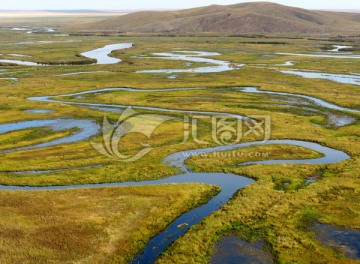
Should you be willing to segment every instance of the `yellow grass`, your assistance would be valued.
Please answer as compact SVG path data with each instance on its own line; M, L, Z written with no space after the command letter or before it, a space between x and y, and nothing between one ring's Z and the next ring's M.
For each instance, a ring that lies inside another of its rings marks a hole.
M0 248L2 264L25 263L127 263L134 255L138 253L149 238L164 228L176 217L199 203L203 202L217 190L212 187L199 184L185 184L181 185L169 185L146 187L111 188L56 191L9 192L5 191L0 192Z

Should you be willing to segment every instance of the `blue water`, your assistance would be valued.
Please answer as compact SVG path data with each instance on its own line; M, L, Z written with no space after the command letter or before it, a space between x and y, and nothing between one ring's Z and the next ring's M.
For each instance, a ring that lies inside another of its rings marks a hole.
M340 251L343 254L348 258L355 259L360 259L360 231L358 230L346 228L330 225L318 223L311 229L315 232L315 237L323 244L328 247L334 248L336 251Z
M323 156L316 159L290 160L271 160L241 164L239 166L259 164L332 164L351 158L345 153L316 143L297 140L270 140L265 142L250 142L231 145L185 151L172 154L163 159L163 163L178 169L183 173L181 174L153 181L113 183L43 187L9 186L0 186L0 190L25 190L29 191L50 190L56 190L129 186L148 186L161 184L184 183L202 183L215 185L220 187L221 191L207 203L180 216L164 230L150 240L142 253L134 259L131 263L151 263L173 242L187 231L192 226L198 223L207 216L218 210L229 201L238 190L247 186L254 182L252 179L229 173L193 173L184 163L189 157L203 154L231 150L235 150L247 147L274 144L301 146L319 152ZM0 134L30 128L49 127L55 131L59 131L77 128L78 131L67 137L36 145L7 150L7 152L53 146L59 144L72 143L85 140L97 134L100 128L95 122L87 120L63 119L55 119L53 120L34 120L0 125ZM128 88L106 88L97 90L61 95L57 97L70 97L116 91L139 92L157 92L198 89L203 88L183 88L148 90L139 90ZM123 109L129 106L110 104L100 104L59 101L50 96L28 98L31 100L41 102L68 104L100 109L115 108ZM136 106L135 109L144 109L164 112L229 115L239 118L245 117L230 113L220 113L208 111L179 110L141 106ZM312 97L299 95L292 95L303 97L332 108L340 108L337 106ZM263 92L253 88L245 88L243 92ZM285 93L265 92L283 95L290 95ZM351 109L346 110L357 111Z
M86 52L80 54L87 58L96 59L97 61L96 65L97 64L101 65L106 64L115 64L122 61L120 59L114 58L109 56L110 53L116 50L119 50L131 48L134 45L131 43L119 43L121 44L117 44L107 45L101 48L96 49ZM20 60L16 60L0 59L0 63L9 63L18 65L31 66L45 66L45 64L39 64L39 63ZM44 41L42 42L38 42L41 43L51 43L54 41ZM25 44L34 43L32 42L26 42ZM16 44L20 44L22 43L18 43ZM70 75L72 74L67 74Z
M300 76L304 78L317 79L324 79L336 82L343 83L347 84L360 85L360 76L356 75L339 74L335 74L316 72L305 71L293 70L281 70L280 72L287 74L291 74Z
M106 64L115 64L122 61L120 59L111 57L108 55L112 52L116 50L119 50L131 48L134 45L131 43L122 43L118 44L115 44L107 45L101 48L82 53L80 54L88 58L95 59L97 60L97 64L101 65Z
M288 53L275 53L279 55L293 56L310 57L328 58L339 59L360 59L360 55L355 55L337 54L306 54Z
M258 88L254 87L241 87L237 89L242 92L249 93L270 94L275 95L279 95L296 97L303 98L309 100L318 105L323 107L335 110L337 110L349 112L360 113L360 110L357 110L349 108L342 107L325 101L317 98L305 95L289 93L280 92L276 92L259 90Z
M150 89L146 90L144 89L122 88L103 88L105 89L94 90L82 92L53 96L30 97L28 100L36 101L41 102L56 103L81 106L98 109L103 109L103 110L112 108L125 109L131 107L134 109L155 111L173 113L199 114L202 115L217 115L233 117L239 119L250 119L246 117L238 114L221 112L207 111L182 110L178 109L173 109L163 108L144 106L138 106L115 104L104 104L94 103L76 102L56 100L52 98L57 97L57 98L62 97L74 97L91 94L95 94L109 92L117 91L140 92L164 92L186 90L199 90L204 88L179 88L157 89Z
M0 190L25 190L29 191L48 190L58 190L88 188L97 188L127 186L148 186L161 184L184 183L202 183L215 185L221 187L221 191L207 203L182 215L173 222L164 230L150 240L143 252L132 261L132 263L153 263L156 258L173 242L187 231L192 226L198 223L207 216L218 210L229 201L238 190L247 186L254 182L253 180L245 177L229 173L195 173L190 171L184 163L190 157L205 153L210 153L229 150L234 150L251 146L267 145L272 144L283 144L300 146L312 149L321 153L323 157L316 159L301 160L300 162L296 160L287 160L286 163L303 164L329 164L339 162L350 158L347 154L337 150L322 146L316 143L296 140L272 140L265 142L251 142L225 146L221 146L210 148L185 151L172 154L166 157L163 162L168 165L179 169L184 173L159 180L138 182L111 183L79 185L40 187L12 186L0 186ZM271 162L277 164L275 160ZM15 129L17 125L12 128Z
M203 63L209 64L213 66L202 67L186 69L169 69L149 70L145 70L137 71L137 73L165 73L169 74L176 73L215 73L235 70L245 65L241 65L233 64L231 62L219 60L204 58L202 57L209 56L217 56L221 54L212 52L193 51L177 51L173 53L156 53L152 54L157 57L140 57L143 58L152 58L170 60L176 60L192 62Z
M44 114L53 113L56 111L52 110L47 110L36 109L32 110L25 110L24 112L28 113L37 114Z
M40 66L43 65L35 62L33 62L18 60L2 59L1 60L0 58L0 63L7 63L19 65L30 66Z
M51 120L35 120L4 124L0 124L0 135L5 133L27 129L44 127L48 127L55 131L65 131L70 130L75 128L79 130L73 133L69 136L43 143L30 146L16 148L4 150L0 151L0 153L4 153L16 151L43 148L63 144L65 144L83 141L97 134L100 130L100 126L96 123L92 121L87 120L65 119L53 119Z

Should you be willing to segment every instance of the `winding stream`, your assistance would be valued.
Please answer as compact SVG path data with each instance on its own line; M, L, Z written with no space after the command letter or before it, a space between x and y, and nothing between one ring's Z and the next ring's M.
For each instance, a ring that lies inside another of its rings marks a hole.
M295 56L310 57L328 58L345 59L360 59L360 55L355 55L337 54L307 54L289 53L284 53L278 52L277 55Z
M311 101L317 105L323 107L330 109L341 111L356 113L360 113L360 110L357 110L349 108L342 107L325 101L321 99L319 99L315 97L299 94L288 93L282 92L276 92L259 90L258 88L254 87L248 87L242 88L244 87L239 87L238 90L242 92L249 93L270 94L274 95L289 96L302 98Z
M75 72L61 74L55 75L52 75L56 77L64 76L68 76L77 75L86 74L101 73L107 73L110 71L90 71L86 72Z
M40 63L26 61L18 60L4 59L0 59L0 63L6 63L19 65L28 66L45 66L42 64L38 64Z
M350 49L354 47L353 46L333 45L334 49L330 50L332 52L339 52L345 49L346 51L346 49Z
M176 73L215 73L236 70L245 65L241 64L234 64L230 62L226 61L204 58L202 57L213 56L218 56L221 54L214 52L192 51L177 51L173 53L153 53L154 57L140 57L143 58L150 58L170 60L177 60L191 62L204 63L213 65L215 66L200 67L196 68L184 69L171 69L149 70L145 70L137 71L137 73L165 73L169 74Z
M237 150L248 147L275 144L298 146L314 150L323 155L322 157L313 159L291 160L269 160L244 163L237 166L261 164L331 164L343 161L350 158L346 153L315 143L298 140L271 140L264 142L252 142L185 151L174 153L164 158L163 163L179 169L179 174L162 179L149 181L57 186L38 187L22 186L10 186L0 185L0 190L17 191L61 190L72 189L135 186L147 186L163 184L184 183L202 183L215 185L221 188L220 192L205 204L185 213L176 219L164 230L150 240L142 253L135 258L131 263L153 263L158 256L172 243L192 227L214 212L218 210L230 200L238 190L252 184L254 180L241 176L229 173L194 173L184 164L190 157L208 153L233 150ZM76 130L71 135L43 143L0 151L0 155L17 151L43 148L63 144L68 144L87 140L100 132L100 126L93 121L87 120L65 119L52 119L50 120L33 120L0 125L0 134L27 129L47 127L55 131L61 131ZM234 65L229 62L219 60L204 58L210 56L215 56L220 54L209 52L178 51L173 53L155 53L156 58L171 60L178 60L210 64L209 66L189 69L173 69L138 71L138 73L212 73L228 71L237 69L244 65ZM141 90L128 88L106 88L102 89L52 96L31 97L27 99L38 102L64 104L95 109L106 112L125 109L131 105L91 103L84 102L66 101L66 98L117 91L136 92L164 92L186 90L198 90L204 88L182 88ZM97 64L112 64L120 62L120 59L109 57L110 53L115 50L131 48L133 43L123 43L110 45L81 54L89 58L97 59ZM270 94L299 97L309 100L322 107L341 111L359 113L359 110L341 107L314 97L304 95L265 91L261 91L253 86L246 88L237 88L241 92ZM236 114L223 112L183 110L143 106L131 106L132 108L170 113L179 113L209 115L219 115L233 117L240 119L248 119L248 117ZM16 61L18 65L37 66L30 62L7 60L8 64ZM81 72L61 75L82 74L88 72ZM55 171L37 171L41 174ZM290 66L293 62L288 62L283 66ZM307 55L297 54L302 57Z
M96 64L100 65L109 64L115 64L119 62L121 62L121 60L117 58L110 57L109 54L114 51L117 50L129 49L129 48L133 47L133 43L121 43L119 44L115 44L107 45L101 48L100 48L90 51L82 53L80 54L88 58L94 59L98 60Z
M26 191L49 190L58 190L88 188L121 187L119 186L146 186L162 184L185 183L202 183L215 185L221 187L221 191L207 203L188 212L182 215L175 220L164 230L150 240L142 254L135 258L131 263L153 263L158 256L173 242L182 235L192 226L198 223L203 219L212 213L218 210L229 201L238 190L247 186L255 181L245 177L229 173L195 173L190 171L184 163L190 157L206 153L211 153L220 151L233 150L254 146L276 144L283 144L306 147L323 154L323 158L303 160L287 160L286 163L303 164L327 164L340 162L349 158L346 153L314 143L296 140L270 140L266 142L250 142L233 145L221 146L211 148L186 151L175 153L168 156L163 160L163 163L179 169L184 173L163 179L151 181L114 183L78 185L41 187L7 186L0 186L0 190L21 190ZM269 160L269 164L285 163L282 160L278 162ZM256 164L263 164L260 161Z
M24 112L34 114L44 114L52 113L56 112L53 110L37 109L27 109L29 110L24 110Z
M318 72L307 71L293 70L280 70L280 72L287 74L291 74L300 76L304 78L317 79L324 79L336 82L347 84L360 85L360 77L359 75L341 74L334 74Z
M11 80L13 84L15 84L19 82L19 79L17 78L11 77L7 77L9 78L0 78L0 80Z
M294 61L287 61L282 64L277 64L274 66L294 66L295 65Z
M76 97L84 95L93 94L98 94L106 92L120 91L135 92L161 92L172 91L189 90L204 89L202 88L181 88L159 89L144 89L120 88L105 88L103 89L95 90L62 95L54 96L30 97L29 100L41 102L56 103L82 106L100 110L111 109L120 109L125 109L131 106L133 109L146 110L157 111L171 113L184 113L189 114L212 115L217 115L233 117L239 119L250 119L241 115L231 113L208 111L200 111L186 110L163 108L154 107L146 106L138 106L115 104L110 104L90 103L80 102L64 101L53 99L56 97Z
M98 65L111 64L115 64L122 61L120 59L111 57L109 56L113 51L131 48L134 45L131 43L119 43L121 44L117 44L107 45L101 48L95 49L87 52L81 53L82 56L93 59L96 59ZM47 64L42 64L34 62L26 61L22 60L0 59L0 63L6 63L27 66L47 66ZM60 41L43 41L40 43L49 43L58 42ZM32 43L30 42L26 42L26 44ZM62 64L65 65L67 64Z
M314 150L322 154L322 158L297 160L271 160L240 164L239 166L259 164L330 164L340 162L350 158L346 153L315 143L297 140L270 140L265 142L252 142L179 152L169 155L164 159L163 163L178 169L183 173L174 176L152 181L95 184L60 186L39 187L17 186L0 186L0 190L20 190L27 191L50 190L58 190L88 188L96 188L130 186L146 186L162 184L183 183L202 183L215 185L221 187L221 191L207 203L192 210L182 215L175 220L164 230L150 240L142 254L135 258L131 263L151 263L173 242L182 235L192 226L198 223L207 216L219 209L229 201L238 190L247 186L254 182L252 179L229 173L194 173L185 165L185 161L190 157L206 153L211 153L230 150L236 150L247 147L277 144L299 146ZM23 129L43 127L49 127L55 131L60 131L77 128L78 131L67 137L36 145L4 150L7 153L16 151L53 146L59 144L72 143L85 140L98 133L99 127L96 123L88 120L60 119L52 120L36 120L0 125L0 134ZM139 92L158 92L203 89L201 88L184 88L139 90L128 88L108 88L56 96L33 97L28 99L40 102L57 103L83 106L93 108L125 108L129 106L112 104L97 104L56 100L55 97L70 97L116 91ZM133 108L165 112L186 113L226 115L239 118L247 118L237 114L201 111L179 110L142 106L138 106ZM349 111L358 111L350 109L339 107L313 97L298 95L292 95L308 98L326 107ZM263 92L253 88L243 88L242 92ZM277 93L276 94L287 95L286 93Z
M0 124L0 135L7 133L26 129L46 127L50 128L54 131L67 131L73 129L78 129L79 131L72 133L70 136L35 145L4 150L0 152L1 153L6 153L23 150L27 150L39 148L43 148L57 145L61 144L65 144L78 142L86 140L95 135L100 131L100 126L96 123L92 121L88 120L64 119L54 119L52 120L35 120L4 124Z

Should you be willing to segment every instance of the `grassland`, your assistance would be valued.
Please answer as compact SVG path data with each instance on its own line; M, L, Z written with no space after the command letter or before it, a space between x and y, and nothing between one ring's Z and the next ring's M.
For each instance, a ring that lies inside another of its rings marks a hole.
M48 35L28 35L18 32L1 31L3 54L19 53L29 55L26 59L37 62L69 62L81 60L76 54L113 43L134 42L136 47L111 54L124 62L114 65L81 65L42 67L2 66L10 72L0 76L19 77L20 82L11 86L5 80L0 82L0 115L2 124L24 120L66 118L91 119L101 124L104 115L102 111L75 106L36 102L25 99L32 96L58 95L109 87L130 87L141 89L184 87L204 87L204 90L143 93L113 92L81 98L69 98L74 101L149 106L185 110L196 110L226 112L247 115L270 115L272 119L272 139L298 139L312 141L347 152L352 158L339 164L327 165L262 165L239 167L234 165L252 159L247 154L255 152L267 153L270 159L293 159L317 157L317 153L302 148L287 146L270 146L245 149L243 158L215 159L196 157L187 162L196 171L225 171L248 176L258 180L254 184L240 191L229 204L194 227L183 237L176 241L158 261L158 263L206 263L216 242L222 235L234 230L240 232L247 230L245 238L262 237L270 246L277 261L283 263L352 263L348 259L320 244L306 227L310 219L359 229L359 183L358 173L360 169L359 144L359 122L336 129L313 125L313 121L324 123L327 117L320 114L310 114L300 110L285 108L267 95L235 92L233 86L255 86L261 89L311 95L342 106L360 109L360 86L341 84L325 80L305 79L273 70L274 65L291 60L296 62L295 68L334 73L360 73L360 65L357 60L278 56L274 52L314 53L320 51L322 45L339 43L335 40L284 39L280 38L267 39L211 37L107 37L81 36L59 37ZM1 231L0 250L4 263L21 262L39 263L52 254L54 263L83 261L124 263L139 252L149 238L165 227L175 217L207 199L214 188L196 185L180 185L154 188L122 188L57 192L0 192L1 225L6 227ZM183 123L181 114L174 114L178 119L166 123L157 129L151 139L141 138L137 135L130 135L122 143L122 151L133 153L140 149L139 141L150 144L155 149L138 162L124 164L101 155L93 149L89 142L82 142L26 151L1 154L0 183L7 185L46 186L156 179L176 174L177 170L162 164L163 157L177 151L198 148L197 143L190 141L183 145ZM163 74L135 74L137 70L168 68L186 68L183 62L140 58L136 56L176 49L215 51L222 53L217 58L247 65L239 70L213 74L179 74L177 79L169 79ZM45 129L33 129L0 135L0 149L27 145L65 136L70 132L55 132ZM63 169L71 169L63 172L31 175L10 174L17 171ZM200 126L199 139L211 141L211 135L206 122ZM68 76L55 76L63 73L101 70L110 72ZM27 113L26 109L50 109L56 112L42 115ZM22 42L39 40L62 41L50 43L18 44ZM358 46L356 40L349 38L340 43ZM119 114L108 113L109 120L116 122ZM320 180L306 185L305 180L313 176ZM101 142L101 134L91 140ZM256 44L269 41L282 44ZM102 166L83 169L78 168L94 165ZM243 140L252 141L256 137L250 137Z
M22 192L1 192L0 199L1 216L0 221L2 227L0 233L1 263L62 263L66 262L99 263L126 263L140 250L149 238L160 231L178 215L205 201L218 190L214 187L198 184L187 184L185 185L172 185L149 187L108 188L96 190L92 189L82 190Z

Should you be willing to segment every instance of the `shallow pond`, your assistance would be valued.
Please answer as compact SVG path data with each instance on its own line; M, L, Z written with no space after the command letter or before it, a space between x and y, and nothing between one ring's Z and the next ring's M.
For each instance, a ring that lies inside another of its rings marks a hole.
M270 264L274 263L272 254L267 250L264 241L248 242L246 241L234 236L225 236L216 244L215 248L215 252L210 261L209 264L237 264L241 263L248 264Z
M360 231L358 230L346 228L330 225L320 223L316 223L312 229L315 233L316 239L320 241L324 245L331 248L340 253L344 255L348 258L355 259L360 259Z

